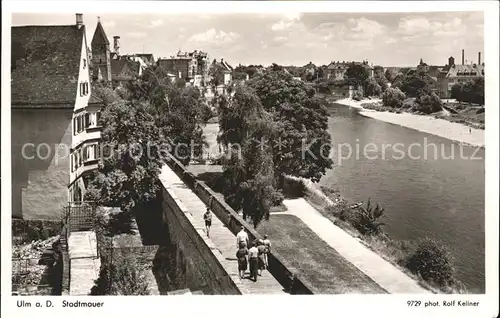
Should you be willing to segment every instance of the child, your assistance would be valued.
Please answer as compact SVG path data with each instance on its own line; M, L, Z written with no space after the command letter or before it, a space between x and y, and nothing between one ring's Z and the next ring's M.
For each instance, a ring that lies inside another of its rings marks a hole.
M205 223L207 235L209 237L211 236L209 235L212 219L212 215L209 208L207 206L207 209L204 215L203 216Z

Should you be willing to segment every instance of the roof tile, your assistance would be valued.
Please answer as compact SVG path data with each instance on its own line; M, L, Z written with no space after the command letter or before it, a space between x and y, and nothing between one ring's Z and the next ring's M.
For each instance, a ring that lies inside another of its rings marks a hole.
M29 104L38 103L42 104L59 103L75 103L77 91L82 41L84 34L84 27L79 28L75 25L69 26L32 26L12 27L12 67L11 71L12 79L11 83L13 104Z

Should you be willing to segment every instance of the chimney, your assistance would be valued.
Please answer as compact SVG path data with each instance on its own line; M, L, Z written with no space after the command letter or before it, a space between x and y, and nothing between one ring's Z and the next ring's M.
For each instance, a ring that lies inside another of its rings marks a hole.
M119 44L119 42L120 36L113 36L114 44L114 50L117 55L119 55L120 42Z
M478 65L481 65L481 52L478 52Z
M83 14L79 13L76 13L76 24L79 29L83 24Z
M462 49L462 65L464 65L464 49Z

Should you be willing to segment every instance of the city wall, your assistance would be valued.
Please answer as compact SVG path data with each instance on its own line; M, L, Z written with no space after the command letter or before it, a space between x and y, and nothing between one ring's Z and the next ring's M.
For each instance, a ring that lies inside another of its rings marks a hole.
M186 259L190 268L186 271L186 285L191 280L197 281L203 277L208 278L206 283L213 285L211 289L220 290L227 288L231 285L229 281L211 282L212 278L217 280L218 274L223 274L223 269L216 261L201 237L189 221L187 211L182 211L169 190L164 188L162 194L163 210L171 237L181 250L184 256L180 255L176 257L182 266L182 259ZM170 167L189 188L203 201L231 232L235 234L244 226L251 241L262 237L228 205L216 196L215 192L202 181L197 180L195 176L191 173L174 157L170 156L167 162ZM292 294L312 294L313 288L301 280L293 268L290 268L278 253L274 252L269 255L269 271L276 279L282 285ZM203 271L200 277L196 271ZM196 289L189 286L190 289Z

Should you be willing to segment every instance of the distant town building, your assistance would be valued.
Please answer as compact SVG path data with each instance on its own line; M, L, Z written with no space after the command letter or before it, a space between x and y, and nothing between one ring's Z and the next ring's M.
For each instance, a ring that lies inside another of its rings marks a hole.
M12 213L13 217L34 218L60 218L62 208L68 205L68 201L81 201L85 190L85 175L98 166L100 131L98 121L103 101L92 95L91 78L88 49L82 14L76 14L76 25L50 26L32 26L12 27L11 103L12 109Z
M344 80L344 76L349 66L353 65L363 65L368 71L370 77L373 77L374 73L374 68L368 64L368 61L359 62L339 61L335 61L337 62L332 61L326 68L326 73L327 79L331 79L337 81Z
M453 57L449 57L447 65L442 69L437 78L438 82L438 93L441 98L451 98L451 89L454 84L459 83L463 83L474 80L479 78L484 77L484 63L481 63L481 53L478 53L478 63L468 64L464 64L464 52L462 49L462 64L460 65L455 64L455 60Z
M161 58L157 60L157 65L169 72L177 75L178 77L183 79L187 82L195 82L195 77L199 74L197 82L198 82L202 85L203 80L198 80L205 78L207 75L209 65L208 60L208 54L204 52L196 50L192 52L184 52L178 51L177 55L169 58Z
M221 83L216 87L216 89L219 94L223 94L223 95L227 93L227 86L231 83L232 79L232 74L233 70L234 70L232 66L222 59L218 62L215 58L210 66L210 68L219 67L222 69L222 77L219 82ZM209 75L207 78L207 82L211 82L211 78Z

